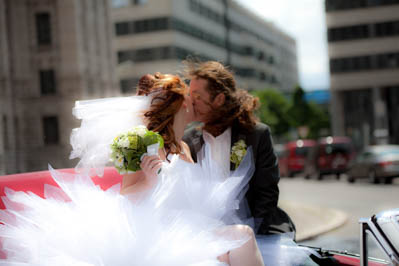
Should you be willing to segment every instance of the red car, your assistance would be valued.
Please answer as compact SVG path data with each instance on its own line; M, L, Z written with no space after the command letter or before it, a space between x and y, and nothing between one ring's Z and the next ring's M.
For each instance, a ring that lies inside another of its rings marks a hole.
M305 162L309 152L312 148L316 146L316 141L312 140L305 139L303 140L298 140L289 142L284 145L283 148L280 148L280 153L278 153L279 157L279 161L280 175L283 176L293 177L295 175L303 172L304 170Z
M328 136L320 139L308 155L306 160L304 173L306 178L310 178L314 176L321 181L325 175L329 175L334 174L339 180L340 175L348 171L350 163L354 159L355 155L355 151L352 142L350 138L343 136Z
M352 254L345 252L323 250L322 248L308 247L314 250L314 254L310 256L313 261L316 265L344 265L348 266L355 265L371 265L375 266L390 265L399 265L399 209L383 212L374 216L369 219L360 219L361 231L361 246L360 255ZM31 191L39 196L43 197L44 185L47 184L57 186L48 171L37 172L0 176L0 196L4 196L4 189L9 188L18 191ZM93 182L98 185L104 190L109 188L116 184L121 182L122 178L114 168L106 168L104 174L104 178L94 177ZM366 236L372 236L373 238L386 254L391 261L369 258L367 256L367 245ZM0 258L5 258L5 254L2 251L0 238ZM73 173L75 169L65 169L59 171ZM5 209L4 203L0 199L0 208Z

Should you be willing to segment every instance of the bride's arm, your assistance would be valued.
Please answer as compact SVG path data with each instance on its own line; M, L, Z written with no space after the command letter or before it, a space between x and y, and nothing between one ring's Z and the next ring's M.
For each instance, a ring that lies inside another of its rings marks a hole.
M145 181L145 174L141 171L136 171L138 172L123 175L122 183L120 193L126 195L124 194L129 194L137 192L142 191L144 190L146 186Z
M157 178L157 171L162 167L162 162L157 154L156 156L145 156L140 166L142 170L138 171L134 173L128 174L123 175L122 185L120 193L125 195L140 192L147 190L151 188L155 185Z

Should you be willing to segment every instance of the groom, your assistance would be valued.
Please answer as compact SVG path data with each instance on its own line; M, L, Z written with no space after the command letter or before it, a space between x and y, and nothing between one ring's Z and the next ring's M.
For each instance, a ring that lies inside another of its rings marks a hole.
M194 161L198 160L196 156L204 143L209 143L212 151L212 143L216 141L230 141L232 147L237 145L238 140L243 140L247 147L252 147L255 166L255 171L250 181L246 197L251 214L255 219L255 234L272 234L290 232L295 233L295 226L289 217L284 211L277 207L279 194L278 184L279 180L278 161L273 150L272 140L269 127L262 123L256 122L254 111L258 104L257 99L250 95L246 91L237 89L232 73L218 62L209 61L201 63L189 63L186 71L190 80L190 96L193 104L194 114L193 120L204 124L202 128L192 128L187 130L183 138L190 148ZM230 157L231 150L223 151L225 160ZM232 170L236 167L229 161L223 163Z

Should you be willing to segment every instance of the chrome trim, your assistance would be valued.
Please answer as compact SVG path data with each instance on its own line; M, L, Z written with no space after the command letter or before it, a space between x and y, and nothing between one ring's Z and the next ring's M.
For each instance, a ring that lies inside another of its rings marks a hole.
M399 224L398 220L399 214L399 209L392 209L394 210L385 211L373 216L370 218L363 218L359 220L360 228L360 266L368 266L368 257L367 236L370 234L381 249L387 256L391 262L393 266L399 266L399 249L391 242L387 236L388 233L392 236L392 232L388 232L384 232L383 228L379 225L386 223L392 224L395 229L399 230Z

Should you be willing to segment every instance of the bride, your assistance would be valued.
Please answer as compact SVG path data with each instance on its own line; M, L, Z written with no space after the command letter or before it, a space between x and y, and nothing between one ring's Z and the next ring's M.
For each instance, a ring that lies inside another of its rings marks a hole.
M187 87L179 77L170 75L162 75L158 73L154 76L148 75L143 76L139 84L138 95L154 95L149 110L144 113L145 122L149 130L159 132L163 138L165 148L159 151L159 155L149 156L144 157L140 167L144 170L127 175L124 175L122 185L121 194L136 194L154 186L157 179L157 173L170 154L178 154L180 159L193 164L194 162L190 154L190 148L182 139L186 125L192 121L193 109L191 99L187 94ZM251 227L244 225L235 225L229 227L225 233L247 236L248 241L240 247L230 251L226 254L219 256L220 260L231 265L263 265L263 261L257 246L253 231Z
M78 102L73 113L83 121L81 127L72 131L71 142L73 149L71 156L80 158L76 174L66 174L50 169L53 177L61 189L45 186L45 200L31 193L7 191L7 209L0 212L0 236L8 259L0 260L1 265L263 265L263 260L251 227L238 223L237 207L245 192L246 184L253 168L249 151L234 173L224 173L212 159L206 145L199 164L194 164L188 146L182 140L184 130L192 115L192 105L187 94L187 87L178 76L157 74L144 76L140 81L137 96ZM109 158L111 140L119 133L144 123L148 129L159 133L164 138L164 148L159 150L158 155L144 156L140 165L142 170L123 175L121 187L103 191L93 184L89 176L93 168L99 176Z

